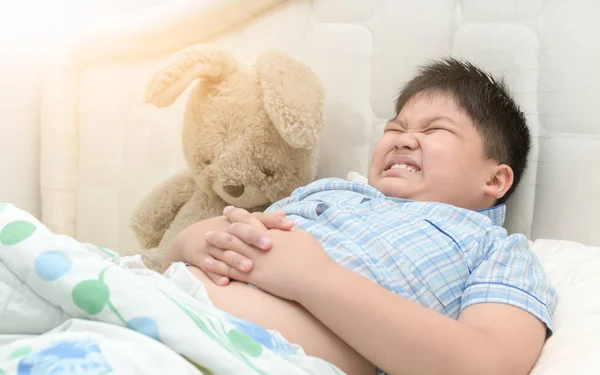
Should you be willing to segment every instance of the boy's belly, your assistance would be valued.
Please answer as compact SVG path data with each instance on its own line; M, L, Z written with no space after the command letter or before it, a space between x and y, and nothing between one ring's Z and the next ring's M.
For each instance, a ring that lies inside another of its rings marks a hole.
M333 363L348 374L376 374L376 368L356 352L300 305L274 296L260 290L252 288L246 284L233 281L229 286L223 287L216 286L202 271L195 267L189 265L188 270L204 284L210 298L216 307L239 318L248 320L265 328L279 331L289 342L301 345L307 354L321 358Z

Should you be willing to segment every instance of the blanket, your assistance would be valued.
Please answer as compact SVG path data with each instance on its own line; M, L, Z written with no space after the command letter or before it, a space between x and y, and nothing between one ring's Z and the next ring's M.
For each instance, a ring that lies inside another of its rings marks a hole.
M306 355L300 347L288 343L280 337L249 322L238 319L185 292L170 279L146 269L130 268L115 252L90 244L81 243L68 236L54 234L34 217L10 204L0 204L0 374L155 374L340 374L340 370L326 361Z

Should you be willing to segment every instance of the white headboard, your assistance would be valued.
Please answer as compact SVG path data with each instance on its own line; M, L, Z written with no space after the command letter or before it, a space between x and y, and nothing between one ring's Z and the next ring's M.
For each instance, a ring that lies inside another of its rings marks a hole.
M176 2L126 23L108 27L86 36L61 58L45 89L42 116L42 220L53 230L118 250L137 246L127 225L130 212L143 196L160 181L184 167L180 139L184 94L172 107L161 110L142 104L142 93L149 78L170 53L192 43L215 42L233 51L239 58L252 62L263 50L278 49L309 63L324 82L327 91L326 128L321 140L320 176L345 176L350 171L366 172L372 145L379 135L383 123L393 115L393 102L398 89L426 59L449 55L467 58L500 76L504 76L527 116L534 138L534 147L526 176L509 206L507 229L522 232L534 238L558 238L600 245L600 217L593 213L600 210L600 169L596 166L600 157L600 90L600 44L596 42L600 27L593 15L600 14L600 2L559 0L427 0L423 1L397 0L231 0L193 1Z

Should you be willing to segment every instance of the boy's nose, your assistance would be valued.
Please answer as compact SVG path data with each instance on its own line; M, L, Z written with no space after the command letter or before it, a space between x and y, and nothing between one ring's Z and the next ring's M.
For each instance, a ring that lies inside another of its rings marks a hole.
M398 149L407 149L414 150L418 148L419 147L419 143L417 138L415 134L408 132L406 132L401 135L398 139L395 147Z

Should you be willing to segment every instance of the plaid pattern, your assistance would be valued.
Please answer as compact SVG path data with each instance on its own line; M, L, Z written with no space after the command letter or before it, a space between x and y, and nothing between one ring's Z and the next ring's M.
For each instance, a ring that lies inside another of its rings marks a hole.
M477 212L439 203L414 201L387 197L367 184L339 179L324 179L295 190L291 196L273 204L267 211L284 210L296 226L308 232L317 239L330 257L338 263L401 296L455 319L465 307L478 303L495 302L508 304L524 309L543 321L551 333L551 315L555 302L555 291L548 283L540 263L529 247L526 237L520 234L508 235L502 226L505 216L505 205Z

